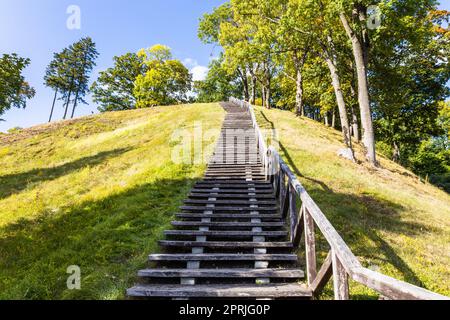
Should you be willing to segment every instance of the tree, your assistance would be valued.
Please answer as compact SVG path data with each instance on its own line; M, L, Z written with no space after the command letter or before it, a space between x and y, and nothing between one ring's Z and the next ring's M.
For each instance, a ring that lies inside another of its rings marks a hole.
M98 79L91 87L94 102L101 104L98 108L100 112L113 111L136 109L136 98L134 94L135 82L138 76L145 76L146 68L143 59L134 53L126 53L128 54L114 57L114 67L109 68L105 71L100 72Z
M230 75L226 69L222 65L224 58L221 54L220 57L211 61L206 79L203 81L196 81L194 84L194 91L197 95L197 102L213 102L226 101L231 97L238 96L242 91L242 84L237 73Z
M71 48L71 58L74 77L74 85L75 97L72 111L71 118L73 118L75 113L76 108L79 102L86 103L84 98L89 91L88 81L93 68L96 64L95 61L99 54L96 49L96 45L89 36L82 39L74 44Z
M30 64L30 59L20 57L16 54L4 54L0 59L0 115L6 111L14 107L17 108L25 108L27 99L33 98L35 94L35 89L30 86L25 80L24 76L22 74L23 70Z
M51 122L53 116L55 104L59 93L64 93L67 89L67 85L65 81L65 74L66 60L68 56L68 49L64 49L61 53L54 53L54 58L47 67L46 72L44 78L44 85L48 87L53 89L55 92L50 114L49 118L49 122Z
M142 59L147 69L144 75L140 75L136 78L134 92L136 99L136 107L141 108L150 107L158 105L168 105L178 103L184 103L187 99L187 94L191 88L192 76L187 68L178 60L172 59L171 51L169 47L162 45L156 45L148 49L143 49L138 52L138 57Z

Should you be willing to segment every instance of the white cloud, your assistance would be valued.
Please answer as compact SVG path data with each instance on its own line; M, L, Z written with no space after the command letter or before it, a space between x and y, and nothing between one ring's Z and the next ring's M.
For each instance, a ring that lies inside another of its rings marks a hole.
M182 63L186 66L186 67L191 68L198 66L198 64L197 60L191 58L188 58L184 59Z
M192 58L187 58L182 61L182 62L186 67L190 69L190 72L193 76L193 81L201 81L205 80L209 70L207 67L199 65L197 60Z
M193 67L190 72L192 73L193 77L193 81L201 81L205 80L209 70L207 67L198 65L194 67Z

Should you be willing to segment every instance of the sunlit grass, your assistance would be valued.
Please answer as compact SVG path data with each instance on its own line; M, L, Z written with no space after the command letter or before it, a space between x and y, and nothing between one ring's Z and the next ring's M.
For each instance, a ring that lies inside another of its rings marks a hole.
M278 129L281 142L281 152L289 165L294 168L301 181L314 199L364 265L389 275L446 295L450 295L450 199L449 195L433 186L422 182L412 173L398 165L380 156L381 168L375 170L364 164L355 164L337 156L338 150L343 147L341 133L311 120L297 117L291 112L258 108L255 112L262 127ZM362 298L374 297L371 293L363 288L352 284L354 298ZM358 160L363 159L360 145L356 147Z
M192 134L195 122L201 122L204 131L215 128L218 135L224 115L223 109L217 104L198 104L185 106L178 106L110 113L29 129L7 136L1 136L0 157L0 299L116 299L124 298L125 289L135 283L137 270L145 266L147 255L157 249L157 243L195 181L203 175L205 164L176 164L171 159L172 149L176 144L171 140L175 130L183 128ZM66 270L69 265L80 265L82 274L82 290L69 291L66 286L67 277ZM217 136L213 136L203 142L203 147L214 143Z

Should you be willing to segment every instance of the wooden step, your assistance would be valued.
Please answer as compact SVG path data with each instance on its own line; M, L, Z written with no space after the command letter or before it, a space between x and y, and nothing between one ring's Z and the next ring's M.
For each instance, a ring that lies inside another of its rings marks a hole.
M254 191L250 191L247 189L228 189L214 190L210 188L206 188L204 189L197 187L191 190L194 193L218 194L227 194L225 195L234 194L242 194L255 193L256 195L261 194L270 195L274 198L274 194L272 189L257 189Z
M215 182L211 180L207 181L201 181L196 183L196 185L203 184L209 185L213 185L216 184L220 186L229 185L232 187L234 187L242 185L255 185L259 186L272 187L272 184L267 182L265 182L251 181L251 182L243 180L239 181L233 181L233 183L228 183L225 181L219 181Z
M298 259L297 255L293 254L153 254L149 256L149 261L287 261L296 262Z
M177 218L194 219L210 218L213 219L251 219L272 220L278 220L283 218L280 214L221 214L215 213L217 214L187 213L180 213L175 215Z
M262 194L250 195L252 196L245 194L228 194L222 193L224 194L214 194L214 198L221 199L274 199L274 196L269 194ZM201 193L192 193L188 196L191 198L205 198L207 199L211 197L211 194Z
M297 279L301 279L305 276L303 271L298 269L147 269L139 271L138 276L148 278L165 278L169 277L186 278L276 278Z
M247 207L221 207L217 206L212 208L213 207L199 206L182 206L178 209L185 211L211 211L216 212L216 211L237 212L246 212L257 211L259 212L264 211L277 212L277 207L259 207L255 208Z
M293 248L293 244L290 242L241 242L209 241L204 242L194 241L174 241L162 240L158 243L164 247L196 247L219 248Z
M171 285L139 285L127 290L127 295L131 297L143 297L166 298L254 298L267 298L271 299L282 298L299 298L308 299L312 297L312 291L305 286L298 284L273 284L267 285L245 284L238 284L234 285L230 284L222 285L197 285L193 286Z
M258 206L265 205L276 205L278 201L272 200L273 201L263 200L258 201L242 200L185 200L184 203L187 204L204 204L225 205L260 205Z
M200 236L228 238L229 237L253 237L257 236L272 237L284 237L288 235L287 231L264 231L260 232L248 231L210 231L188 230L168 230L163 233L167 236Z
M253 191L249 191L248 189L223 189L215 190L209 187L205 187L204 189L200 187L197 187L191 190L194 193L218 194L220 195L223 194L229 195L232 194L244 194L246 195L250 193L266 195L270 195L275 198L275 196L272 189L257 189Z
M176 227L203 227L226 228L240 228L244 227L247 228L258 227L267 228L284 227L286 223L282 222L262 222L258 223L246 222L211 222L189 221L173 221L171 224Z

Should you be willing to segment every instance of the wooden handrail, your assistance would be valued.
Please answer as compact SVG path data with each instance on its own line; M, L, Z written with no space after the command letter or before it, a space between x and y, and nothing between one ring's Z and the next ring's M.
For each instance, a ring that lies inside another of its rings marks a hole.
M272 147L267 147L264 137L257 122L252 104L230 97L230 102L236 104L245 109L250 113L261 157L265 170L267 178L273 181L275 191L278 196L282 213L290 223L290 235L293 243L299 245L302 233L304 233L306 253L306 273L308 277L308 285L315 295L319 295L333 274L333 282L335 298L340 300L349 298L349 291L348 280L351 279L378 292L384 297L391 299L416 300L450 300L450 298L373 271L363 267L357 258L320 209L276 150ZM318 273L316 263L315 240L314 234L316 225L332 249ZM297 210L294 195L300 198L302 205L299 211Z

